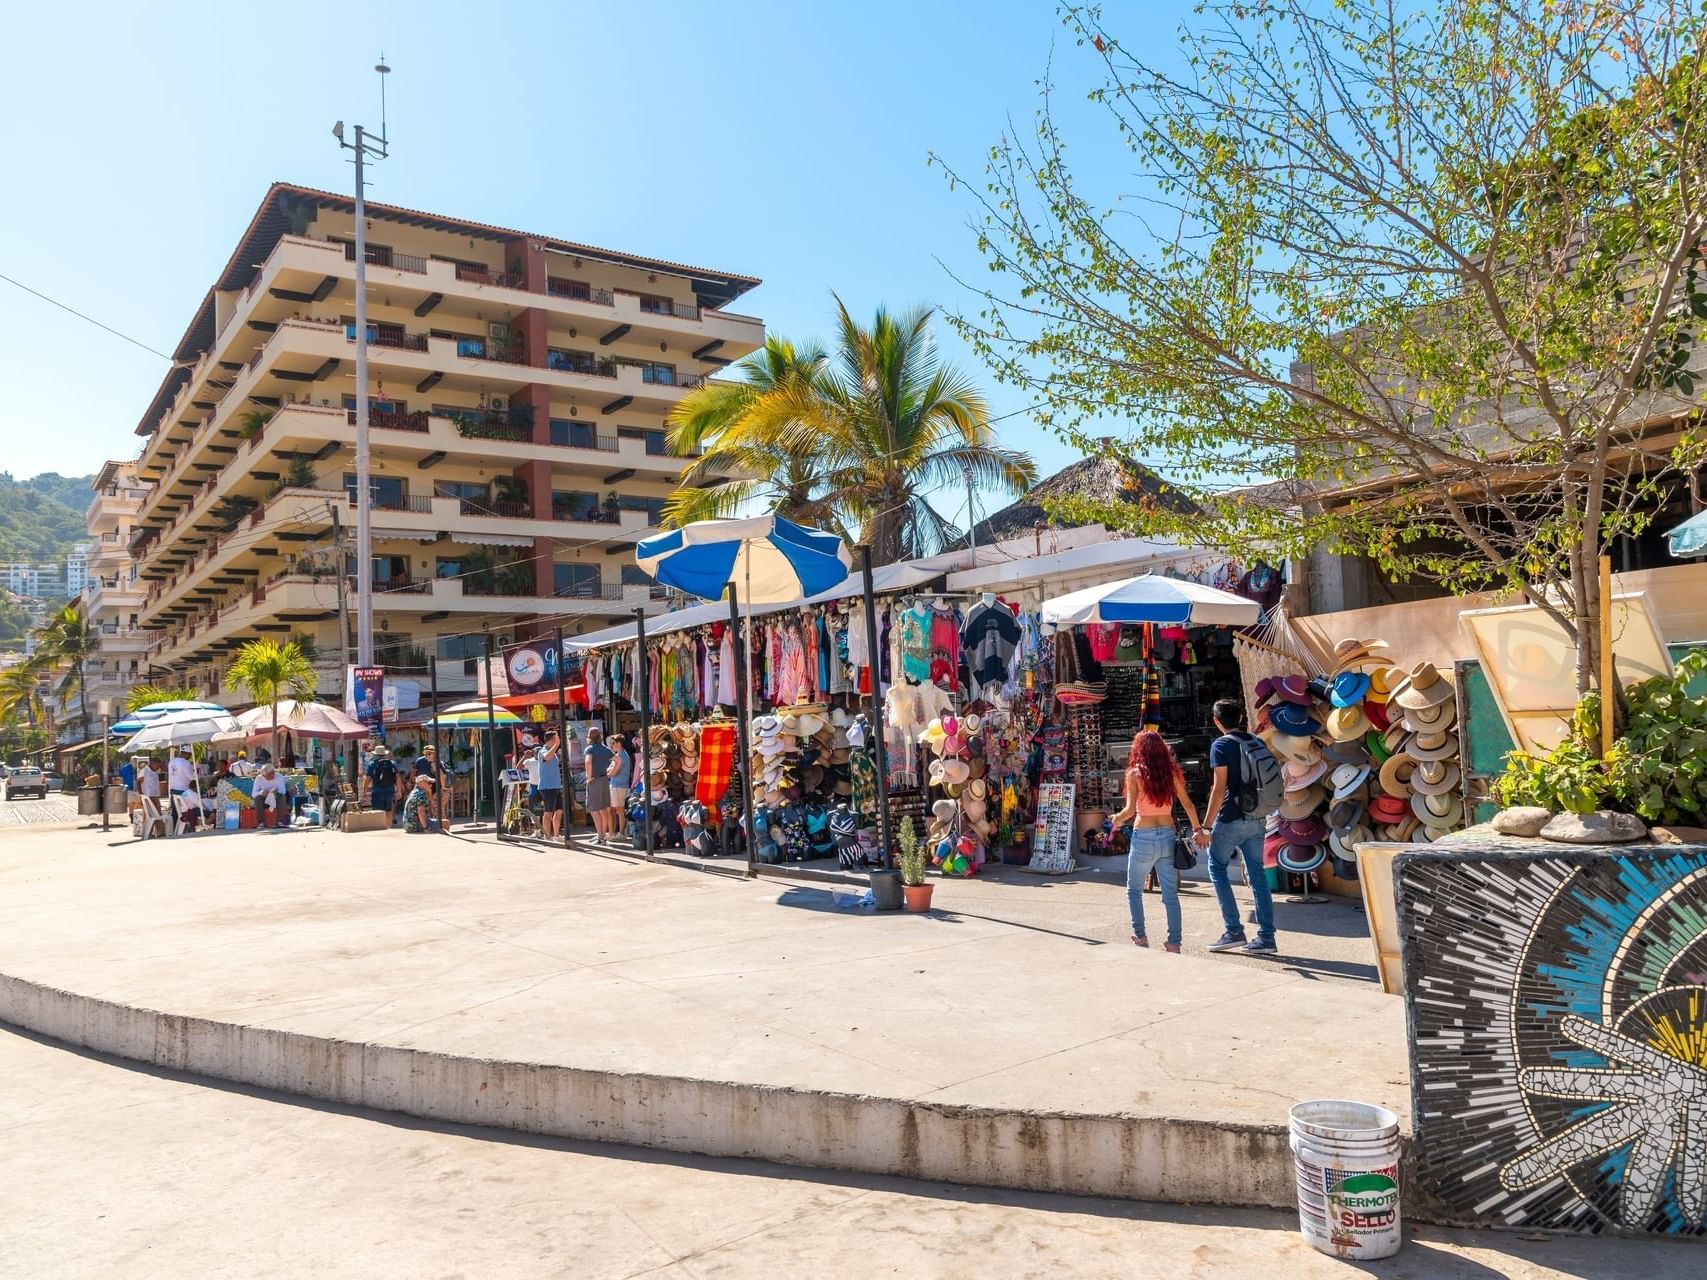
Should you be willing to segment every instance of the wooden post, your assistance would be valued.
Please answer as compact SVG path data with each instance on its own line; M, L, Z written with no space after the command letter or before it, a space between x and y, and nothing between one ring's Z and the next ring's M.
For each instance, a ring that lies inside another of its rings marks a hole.
M1609 555L1602 555L1599 559L1600 702L1602 753L1603 757L1610 752L1614 738L1615 672L1612 644L1611 601L1611 568Z

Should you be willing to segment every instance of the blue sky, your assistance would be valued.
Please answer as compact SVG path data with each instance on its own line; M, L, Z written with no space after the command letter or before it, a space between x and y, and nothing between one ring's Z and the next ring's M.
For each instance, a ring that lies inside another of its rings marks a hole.
M765 284L738 304L784 335L828 336L832 289L863 314L879 303L964 305L965 294L944 271L979 272L966 198L925 162L933 149L974 174L1010 118L1027 127L1053 42L1056 80L1080 89L1093 68L1047 3L752 3L715 7L675 0L474 6L441 3L33 5L4 0L0 98L9 122L0 217L0 270L161 350L169 350L272 179L346 190L353 178L329 132L336 118L378 126L375 55L386 52L393 156L376 171L372 198L763 277ZM134 426L163 370L162 362L0 281L0 375L8 391L0 418L0 470L77 473L135 451ZM1003 442L1030 451L1046 474L1078 456L1020 414L1000 424ZM1170 41L1183 6L1169 0L1136 8L1124 38ZM1117 178L1120 156L1100 129L1076 149L1080 165ZM1025 408L1027 399L979 370L998 414ZM943 325L940 336L954 358L977 365Z

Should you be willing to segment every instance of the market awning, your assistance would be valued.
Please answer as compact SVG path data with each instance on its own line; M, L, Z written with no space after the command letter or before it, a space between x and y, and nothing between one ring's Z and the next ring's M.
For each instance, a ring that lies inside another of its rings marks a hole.
M371 531L371 538L378 540L402 540L422 542L430 542L436 540L439 536L438 531L405 530L401 529L376 528Z
M81 751L91 747L99 746L103 740L100 736L86 741L70 745L56 746L46 749L47 752L56 752L60 753Z
M545 690L522 694L495 696L493 700L495 705L517 712L535 706L558 707L558 695L556 687ZM574 701L573 694L584 689L583 683L577 682L564 685L564 702L576 706L584 705Z
M534 540L530 537L510 535L479 533L471 533L459 531L452 538L455 543L507 547L532 547Z
M646 619L648 638L728 620L730 607L725 603L710 603L692 606ZM875 594L884 595L906 590L943 576L944 569L913 562L901 562L874 568L872 577ZM783 604L757 605L742 613L757 617L858 596L864 591L861 576L855 573L835 588L804 599ZM565 637L565 647L584 650L634 642L636 635L635 623L625 623L576 637Z
M1707 511L1703 511L1670 530L1666 535L1670 553L1673 557L1684 558L1707 554Z

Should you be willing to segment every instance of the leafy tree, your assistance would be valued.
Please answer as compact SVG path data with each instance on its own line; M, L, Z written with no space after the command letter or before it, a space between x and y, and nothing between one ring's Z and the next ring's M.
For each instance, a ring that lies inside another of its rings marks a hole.
M237 651L225 677L226 689L243 690L255 705L268 705L271 715L271 748L275 758L278 753L278 702L286 698L304 701L313 699L319 678L310 660L294 640L280 641L264 636L244 643Z
M1096 8L1068 4L1063 15L1102 83L1092 94L1136 188L1102 191L1076 174L1047 89L1031 135L1000 140L977 187L975 225L993 277L958 326L1004 379L1040 394L1045 422L1089 451L1109 414L1131 421L1128 446L1194 498L1206 514L1100 509L1070 512L1248 553L1256 545L1299 556L1317 548L1369 556L1389 575L1430 577L1453 591L1521 591L1576 639L1580 691L1598 674L1598 558L1611 539L1641 532L1661 499L1703 460L1692 347L1707 306L1700 247L1707 232L1707 119L1700 16L1681 0L1447 0L1432 6L1256 0L1205 4L1181 39L1187 69L1177 75L1145 62L1146 41L1117 39ZM1217 494L1238 474L1284 482L1295 510Z
M749 359L734 390L719 390L716 383L682 402L672 416L673 440L707 442L706 453L684 472L684 478L747 470L761 477L748 490L726 489L720 515L769 490L784 511L856 533L879 563L933 554L960 535L931 505L926 495L933 489L960 485L967 471L982 486L1017 495L1036 480L1035 466L1026 455L994 444L987 404L969 376L940 360L930 331L931 311L922 307L898 316L880 308L869 326L860 325L837 298L837 341L833 357L825 359L813 347L790 348L782 342ZM700 500L679 491L666 515L677 521Z
M51 709L41 691L45 673L45 663L39 653L0 671L0 723L11 729L22 727L34 732L50 729L52 722Z

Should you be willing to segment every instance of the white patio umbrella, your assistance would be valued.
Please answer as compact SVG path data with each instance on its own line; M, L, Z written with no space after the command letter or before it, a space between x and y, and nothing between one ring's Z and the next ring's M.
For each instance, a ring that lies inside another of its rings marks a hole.
M366 739L370 733L370 727L337 708L321 702L281 699L277 705L277 729L308 738L345 741ZM237 719L245 738L253 739L270 735L272 731L274 708L266 705L258 705L238 715Z
M1259 621L1262 612L1258 603L1228 592L1191 582L1148 574L1087 588L1044 601L1041 612L1044 625L1054 628L1095 623L1146 623L1166 625L1251 625Z
M217 735L235 732L241 729L238 720L223 709L186 709L161 715L147 724L119 748L122 753L145 751L210 742Z

